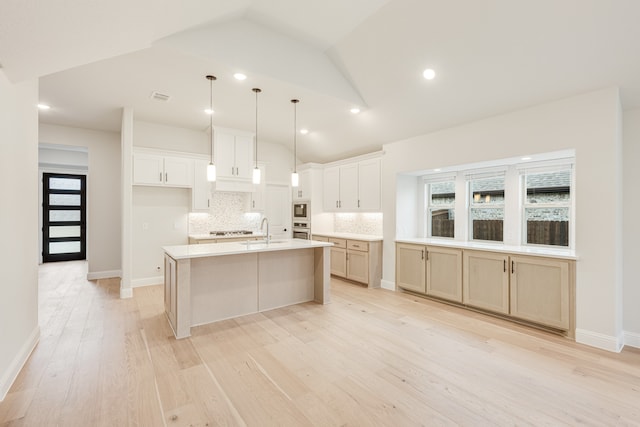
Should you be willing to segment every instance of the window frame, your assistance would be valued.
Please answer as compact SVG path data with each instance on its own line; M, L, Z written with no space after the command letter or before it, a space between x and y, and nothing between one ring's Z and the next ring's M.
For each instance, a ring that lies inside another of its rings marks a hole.
M520 226L521 238L519 243L523 246L544 248L551 249L565 249L570 250L574 248L575 224L575 173L574 162L569 162L560 160L533 164L516 165L519 172L520 199L519 203L520 209ZM568 233L567 246L533 243L528 243L528 227L526 215L527 208L568 208ZM527 186L526 179L528 175L558 172L569 171L570 175L569 186L569 200L561 202L551 203L527 203Z
M456 201L457 197L456 190L456 174L441 174L423 177L425 204L425 212L424 216L425 220L425 235L427 238L440 239L453 240L456 238L455 227L454 228L454 236L450 237L444 236L432 236L432 215L431 213L435 206L431 204L431 185L439 183L452 182L454 187L454 199L451 204L443 205L438 205L436 209L446 209L454 211L454 217L456 214Z

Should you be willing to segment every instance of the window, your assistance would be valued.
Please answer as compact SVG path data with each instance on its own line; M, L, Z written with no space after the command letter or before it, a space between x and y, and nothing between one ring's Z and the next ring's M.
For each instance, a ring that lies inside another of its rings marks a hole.
M441 181L426 183L427 205L427 209L428 237L442 237L453 238L455 225L455 179L447 178Z
M571 200L571 185L572 179L570 166L550 170L523 170L524 197L523 206L523 222L524 226L523 235L524 244L548 245L557 246L569 246L569 235Z
M468 175L467 179L469 183L469 210L470 238L473 240L503 241L503 233L505 190L505 181L504 174L498 174Z

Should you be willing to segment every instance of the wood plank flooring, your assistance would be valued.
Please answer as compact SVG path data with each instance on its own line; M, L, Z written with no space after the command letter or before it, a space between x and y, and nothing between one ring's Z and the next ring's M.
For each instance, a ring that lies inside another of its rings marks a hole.
M302 304L194 328L190 339L175 340L163 312L163 293L160 285L134 289L133 299L119 300L119 284L112 280L87 282L85 262L45 264L40 267L40 310L41 340L0 407L0 426L404 426L463 425L467 426L538 425L640 425L640 350L628 348L619 355L579 345L567 339L403 293L363 287L333 279L331 305Z

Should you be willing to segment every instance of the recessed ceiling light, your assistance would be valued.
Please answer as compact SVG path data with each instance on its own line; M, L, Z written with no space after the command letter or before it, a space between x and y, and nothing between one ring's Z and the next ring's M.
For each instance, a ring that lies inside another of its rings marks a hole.
M46 110L50 109L50 106L45 104L38 104L37 107L41 110Z
M351 108L350 111L353 114L357 114L361 112L360 108L354 107L355 108Z
M428 68L423 71L423 77L428 80L431 80L435 78L436 74L434 70Z
M531 160L532 158L533 157L528 157L528 156L527 157L523 157L520 159L524 161L528 160Z
M300 133L303 134L308 134L309 132L309 130L307 129L302 128L304 129L300 129Z
M434 169L435 172L438 172L442 170L439 168Z
M241 73L236 73L232 76L234 76L234 78L241 81L246 79L248 77L245 74Z
M211 115L215 113L215 111L209 108L206 108L204 111L206 114Z

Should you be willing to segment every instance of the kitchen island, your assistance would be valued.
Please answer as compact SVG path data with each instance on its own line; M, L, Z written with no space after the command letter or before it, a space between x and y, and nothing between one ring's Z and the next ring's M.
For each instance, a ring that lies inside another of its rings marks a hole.
M176 338L184 338L191 335L191 327L244 315L309 301L327 305L330 297L330 243L297 239L266 241L251 241L162 247L165 253L165 311Z

